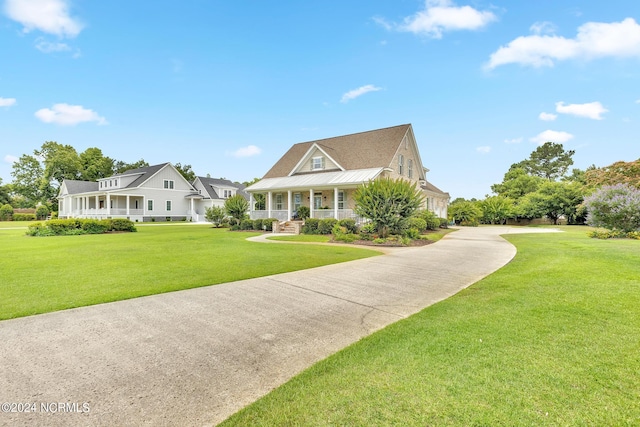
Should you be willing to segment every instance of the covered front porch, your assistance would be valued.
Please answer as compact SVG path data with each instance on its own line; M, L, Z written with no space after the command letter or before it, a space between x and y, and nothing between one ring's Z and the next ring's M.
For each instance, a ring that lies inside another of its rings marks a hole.
M303 206L309 208L309 217L321 219L328 218L342 219L346 218L359 219L355 213L352 198L354 189L333 187L333 189L309 189L305 191L295 190L271 191L264 193L250 193L250 219L259 219L274 218L280 221L287 221L297 217L299 208Z

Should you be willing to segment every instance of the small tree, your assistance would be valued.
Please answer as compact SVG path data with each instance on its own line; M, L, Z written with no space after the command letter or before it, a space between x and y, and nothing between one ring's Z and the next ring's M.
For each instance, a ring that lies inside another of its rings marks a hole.
M355 213L371 220L381 238L386 238L391 230L400 231L406 228L407 221L422 204L424 199L420 192L415 184L400 178L395 180L387 178L372 181L359 187L354 194L354 199L356 204Z
M476 202L461 200L453 203L448 207L448 215L450 219L454 220L456 224L462 223L472 225L477 225L482 215L482 210L478 207Z
M36 209L35 216L36 214L36 219L40 220L44 220L45 219L49 216L50 212L49 208L47 206L43 205L39 205Z
M225 208L216 206L206 208L205 213L205 218L207 221L212 223L215 227L219 227L223 221L226 215Z
M482 218L483 222L493 224L502 224L513 215L513 203L511 200L501 196L494 196L492 197L488 197L479 203L482 213Z
M590 196L585 199L584 204L588 210L587 223L593 226L606 228L610 230L619 230L626 233L634 231L640 230L640 190L637 189L627 184L619 184L612 186L606 186L597 190Z
M14 211L12 206L8 204L5 204L0 207L0 221L9 221L12 219Z
M226 213L234 219L236 225L239 225L242 219L244 219L249 208L249 203L243 196L239 195L235 195L225 200L225 209Z

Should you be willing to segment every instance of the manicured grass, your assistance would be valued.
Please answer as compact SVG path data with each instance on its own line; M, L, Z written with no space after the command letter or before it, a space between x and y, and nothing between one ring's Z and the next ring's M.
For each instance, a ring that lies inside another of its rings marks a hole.
M226 229L214 229L207 225L166 225L162 226L139 226L137 233L47 237L27 237L23 229L0 229L0 320L82 306L257 277L353 260L380 254L373 250L314 245L277 245L245 241L248 237L259 233L230 232Z
M299 234L301 235L279 236L268 237L269 240L287 241L300 242L325 243L331 240L331 235L315 235Z
M0 221L0 229L5 228L26 228L31 224L33 224L37 222L42 222L40 221Z
M505 236L519 249L516 258L501 270L454 296L384 329L317 364L228 420L224 425L390 425L513 426L604 425L609 426L640 425L640 242L629 240L599 240L586 238L587 228L563 227L566 233Z

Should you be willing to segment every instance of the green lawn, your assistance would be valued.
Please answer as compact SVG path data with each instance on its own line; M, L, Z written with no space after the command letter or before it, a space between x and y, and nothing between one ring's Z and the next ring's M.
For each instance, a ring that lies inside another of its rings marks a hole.
M229 419L223 425L323 425L358 426L364 425L539 426L577 425L610 426L640 425L640 242L631 240L599 240L586 238L587 228L564 227L565 233L506 236L519 249L516 258L502 269L453 297L434 305L407 319L393 324L319 363Z
M245 241L245 238L259 233L230 232L226 229L214 229L207 225L185 225L139 226L137 233L47 237L27 237L24 229L5 229L0 222L0 320L178 290L197 287L338 263L381 254L372 250L315 245L277 245Z

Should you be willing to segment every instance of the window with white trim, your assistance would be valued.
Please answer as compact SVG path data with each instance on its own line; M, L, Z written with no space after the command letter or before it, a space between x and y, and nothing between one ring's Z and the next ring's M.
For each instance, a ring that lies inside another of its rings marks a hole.
M344 191L339 191L338 194L338 209L341 210L345 209L346 203L346 195Z
M296 210L300 207L302 206L302 198L301 193L294 193L293 198L293 206L294 210Z
M166 203L166 211L171 211L172 206L172 202L171 200L167 200Z
M315 193L314 196L313 200L314 204L314 209L317 210L322 208L322 193Z
M311 160L311 169L314 170L320 170L324 169L325 165L325 161L324 157L319 156L321 157L313 157Z
M413 163L412 159L408 159L408 178L412 178L413 176Z
M163 188L166 189L174 189L174 180L164 180L163 183Z
M275 195L275 209L278 210L283 210L283 194L280 193Z
M399 175L403 175L404 171L404 157L401 153L398 158L398 173Z
M147 200L147 210L149 211L153 211L153 205L154 201L152 199L148 199L150 200Z

